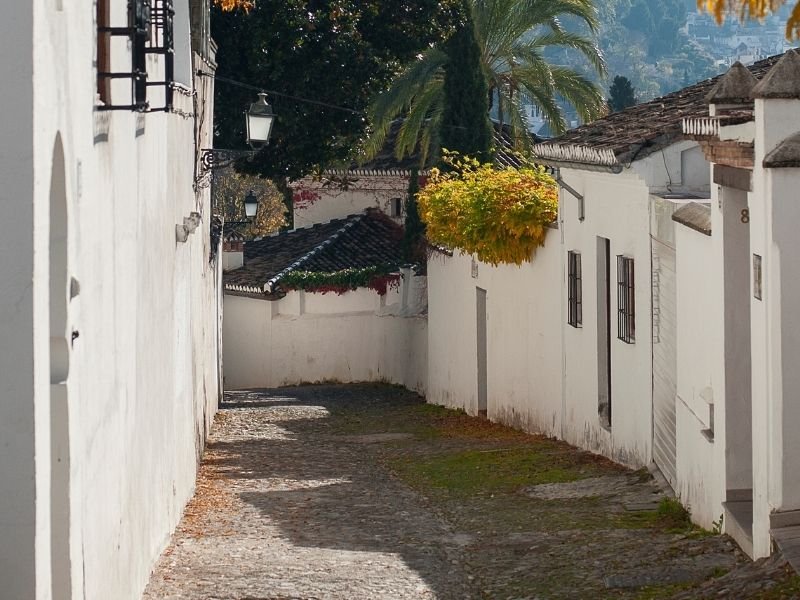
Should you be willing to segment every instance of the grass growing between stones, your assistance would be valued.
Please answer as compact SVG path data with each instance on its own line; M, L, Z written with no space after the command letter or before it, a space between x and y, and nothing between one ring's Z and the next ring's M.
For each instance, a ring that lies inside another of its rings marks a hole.
M766 590L755 596L759 600L792 600L800 598L800 576L794 575L767 590Z
M694 584L675 584L671 585L648 587L641 589L635 599L636 600L666 600L673 597L675 594L692 588Z
M674 498L663 498L655 510L624 512L613 517L613 522L616 527L630 529L657 529L668 533L685 534L691 537L701 537L712 534L695 526L691 521L689 511Z
M576 453L564 453L552 448L552 444L543 441L539 444L500 449L468 450L425 458L409 457L392 461L394 471L414 487L443 492L455 497L514 492L522 487L547 483L560 483L572 481L605 473L594 461L576 459Z

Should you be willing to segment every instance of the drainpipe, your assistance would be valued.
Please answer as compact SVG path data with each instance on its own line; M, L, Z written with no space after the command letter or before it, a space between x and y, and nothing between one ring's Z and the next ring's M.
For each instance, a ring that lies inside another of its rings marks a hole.
M560 255L561 272L560 299L561 318L560 325L562 357L562 371L561 375L562 397L562 411L560 421L560 439L565 440L565 425L567 405L567 367L566 344L566 334L565 325L566 319L565 310L565 266L565 247L564 220L562 210L563 205L559 198L558 220L561 250ZM554 172L554 176L557 182L561 181L559 169L555 167Z
M579 193L561 178L560 169L557 167L553 169L555 179L560 188L566 191L578 200L578 211L579 221L583 222L585 219L585 207L584 196Z

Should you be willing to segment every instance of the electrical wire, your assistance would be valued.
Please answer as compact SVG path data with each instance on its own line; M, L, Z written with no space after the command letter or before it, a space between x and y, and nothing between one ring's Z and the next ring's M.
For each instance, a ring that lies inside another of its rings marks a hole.
M333 104L292 95L262 88L217 75L203 72L198 72L199 76L211 77L218 81L246 89L275 96L282 97L304 103L311 104L350 113L359 116L367 117L365 112Z
M202 71L198 71L196 75L204 77L210 77L217 81L260 93L264 93L275 96L282 97L300 102L319 106L352 114L366 119L368 114L364 111L360 111L342 106L275 91L256 86L214 74ZM523 135L511 135L510 132L503 132L502 135L515 142L519 140L530 140ZM466 129L466 126L450 125L444 126L453 129Z

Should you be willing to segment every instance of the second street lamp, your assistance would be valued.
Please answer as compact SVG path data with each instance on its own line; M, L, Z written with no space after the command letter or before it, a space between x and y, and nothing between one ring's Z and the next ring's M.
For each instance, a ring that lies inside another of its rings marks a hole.
M257 214L259 202L259 199L255 192L251 188L244 197L245 220L233 221L225 220L224 224L228 226L235 226L251 224L253 219Z

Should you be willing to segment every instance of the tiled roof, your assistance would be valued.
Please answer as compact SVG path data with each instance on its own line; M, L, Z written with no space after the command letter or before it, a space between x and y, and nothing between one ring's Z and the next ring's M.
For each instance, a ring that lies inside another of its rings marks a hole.
M622 166L643 158L673 143L682 136L682 119L708 117L708 107L705 98L722 75L700 82L667 95L612 114L572 130L559 137L534 146L534 151L539 160L547 164L592 166L615 171L621 170ZM757 79L761 79L783 55L777 55L755 63L747 68Z
M398 265L402 263L402 228L381 212L369 209L365 212L345 218L277 234L261 240L246 243L244 251L244 265L240 268L224 273L225 291L244 294L271 294L279 285L280 279L292 271L332 272L348 268L362 268L371 266Z

